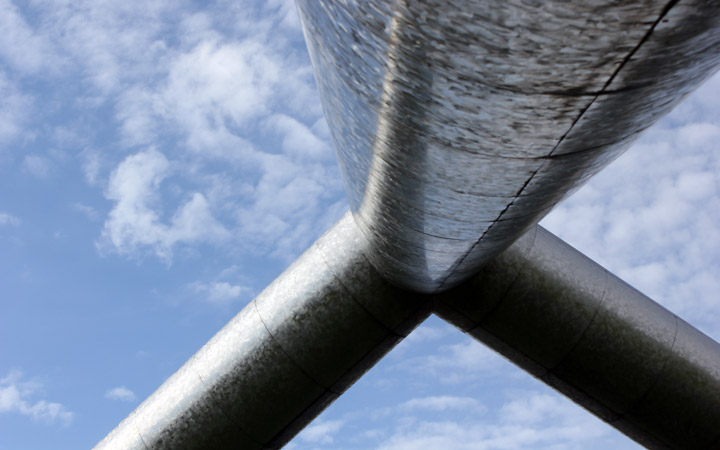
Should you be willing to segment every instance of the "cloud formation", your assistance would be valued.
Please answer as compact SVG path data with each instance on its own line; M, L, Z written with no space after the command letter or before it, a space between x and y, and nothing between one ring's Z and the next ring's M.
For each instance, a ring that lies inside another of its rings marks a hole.
M8 213L0 211L0 226L6 225L17 226L21 223L20 219Z
M179 207L167 224L161 220L160 212L155 209L159 204L159 184L169 175L170 165L165 156L155 150L150 149L127 157L111 175L106 196L115 203L105 223L100 243L101 246L111 245L118 253L131 255L143 248L150 248L161 258L169 262L171 260L173 247L179 243L216 242L226 240L230 233L213 217L207 199L200 193L193 193L191 198Z
M108 390L105 394L105 398L113 400L117 400L125 402L132 402L136 400L136 396L133 391L124 386L120 386Z
M18 371L13 371L3 378L0 378L0 413L15 413L30 417L36 421L51 424L59 423L64 426L68 426L73 420L74 414L68 410L65 406L59 403L42 400L33 401L31 398L42 391L43 385L37 381L24 381L22 373Z

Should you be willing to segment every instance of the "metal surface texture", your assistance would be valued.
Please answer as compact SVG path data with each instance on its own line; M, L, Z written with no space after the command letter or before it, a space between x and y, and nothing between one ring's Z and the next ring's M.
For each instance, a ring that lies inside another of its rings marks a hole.
M424 297L402 291L382 279L365 259L352 217L348 214L233 319L99 444L95 448L99 450L158 449L239 449L280 448L350 386L388 351L430 314L431 302Z
M646 447L662 449L720 448L720 345L676 316L625 283L538 225L464 284L436 297L436 314L507 357L513 362Z
M719 63L720 7L717 2L697 0L580 1L470 0L297 0L323 104L353 212L370 249L368 257L382 275L398 285L422 292L441 292L469 277L548 213L552 207L625 150L640 133L668 111L715 70Z

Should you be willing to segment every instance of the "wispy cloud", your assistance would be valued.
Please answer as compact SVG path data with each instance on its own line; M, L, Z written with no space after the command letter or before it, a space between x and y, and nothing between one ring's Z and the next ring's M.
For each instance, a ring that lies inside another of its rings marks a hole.
M169 263L171 259L173 246L180 243L209 242L226 240L229 233L213 216L206 198L200 193L194 193L191 198L178 208L167 224L163 222L159 211L155 209L159 203L159 184L169 175L171 163L161 153L151 149L127 157L111 175L106 197L116 203L106 220L99 245L102 247L109 246L121 254L133 255L140 249L149 248Z
M209 283L199 283L201 282L192 283L190 286L194 291L205 295L208 302L216 304L225 304L238 299L245 297L253 290L246 286L238 284L232 284L226 281L216 281Z
M8 213L7 213L0 211L0 226L7 225L16 226L20 225L21 221L20 219Z
M127 402L132 402L136 400L136 396L133 391L124 386L120 386L108 390L105 394L105 398L113 400L117 400Z
M14 371L5 377L0 379L0 413L16 413L30 417L34 420L51 424L58 423L67 427L72 422L74 414L68 410L65 406L59 403L42 400L34 401L30 399L42 391L43 386L40 382L35 380L25 381L21 372Z
M318 421L305 428L298 436L299 440L309 443L324 445L332 444L334 442L333 435L341 429L344 423L342 420L332 420L330 421Z
M608 427L587 414L577 414L577 408L569 400L534 392L525 392L510 400L500 409L504 412L498 417L485 417L481 420L471 415L469 419L432 421L423 419L399 420L394 425L395 429L389 437L376 448L387 450L408 450L432 448L470 449L474 450L530 448L540 449L587 448L593 444L602 444L602 439L609 431Z
M44 178L48 176L52 168L52 163L50 159L44 156L40 155L27 155L23 161L23 168L24 170L37 178Z
M464 397L443 395L441 396L431 396L411 399L399 405L398 408L401 412L426 411L462 410L468 413L472 411L483 410L483 406L475 399L470 397Z
M0 70L0 96L3 100L0 103L0 145L8 142L20 136L28 120L33 104L33 97L25 93L14 83L9 80L6 73Z

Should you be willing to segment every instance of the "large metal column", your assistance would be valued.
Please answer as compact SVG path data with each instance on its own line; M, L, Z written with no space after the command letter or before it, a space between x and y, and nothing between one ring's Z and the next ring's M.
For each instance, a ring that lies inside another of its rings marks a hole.
M439 315L492 347L639 442L657 448L720 448L720 354L719 345L535 225L553 206L626 149L635 138L716 70L720 61L720 3L706 0L567 1L483 0L297 0L323 103L355 218L346 216L96 447L102 449L279 448L429 314L429 297L401 290L398 286L432 294L460 286L433 301Z
M648 448L699 449L720 448L720 345L539 226L519 240L462 286L436 297L436 314L497 351L525 370L570 398L600 418Z
M365 260L352 217L348 214L246 307L97 446L98 450L163 449L172 450L243 449L280 448L359 378L388 351L430 314L431 302L423 296L402 291L383 280Z
M552 207L627 149L638 136L717 69L720 58L720 4L704 0L581 0L452 0L297 0L310 55L353 214L371 249L367 256L381 274L398 285L422 292L438 292L463 282L547 214Z

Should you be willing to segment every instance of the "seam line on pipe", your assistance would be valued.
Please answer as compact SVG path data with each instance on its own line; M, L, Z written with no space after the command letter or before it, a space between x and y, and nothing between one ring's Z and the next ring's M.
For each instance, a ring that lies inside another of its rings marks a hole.
M577 117L572 123L569 128L559 139L557 143L552 150L548 153L547 158L552 157L555 152L584 115L599 97L601 93L605 91L631 59L632 57L649 38L657 26L679 0L670 0L660 13L658 17L638 43L627 55L615 71L611 75L603 87L598 95L594 96L592 100L582 109ZM481 236L478 240L465 255L461 258L459 262L453 266L452 272L462 264L477 245L492 228L495 224L510 208L539 171L543 169L547 163L546 159L538 169L534 171L520 189L513 200L500 213L487 230ZM447 281L452 273L451 271L445 278L435 292L439 291Z
M295 366L309 379L317 385L321 387L324 391L328 391L328 388L318 381L308 373L307 373L305 369L297 363L294 358L292 358L280 343L267 326L264 321L257 306L257 302L253 300L254 307L260 321L275 345L279 348L283 355Z
M133 427L137 433L140 438L142 443L146 450L151 450L150 448L145 441L139 428L135 422L135 421L133 418L132 425Z

